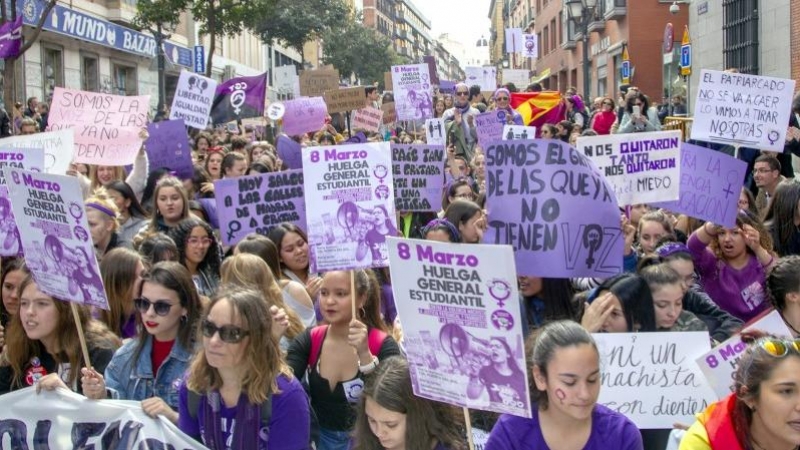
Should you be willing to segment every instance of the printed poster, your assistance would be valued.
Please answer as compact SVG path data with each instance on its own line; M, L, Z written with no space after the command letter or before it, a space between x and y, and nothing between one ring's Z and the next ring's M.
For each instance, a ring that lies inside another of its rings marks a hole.
M2 169L8 188L14 214L20 231L26 262L42 292L57 298L103 309L109 309L87 221L81 188L77 177L46 174L7 167Z
M513 249L507 246L464 245L391 237L389 243L393 294L401 321L415 395L463 407L531 418L531 408L523 339Z
M209 117L217 86L217 82L212 79L182 69L178 82L170 111L169 120L183 119L187 126L204 131L209 123Z
M446 130L444 120L440 118L439 119L433 118L435 119L427 119L425 125L426 139L426 143L434 145L446 145Z
M312 272L377 267L385 267L389 264L386 238L390 236L397 236L398 232L394 203L391 150L388 142L375 143L358 143L342 146L327 146L304 148L302 152L304 181L306 196L307 228Z
M502 133L502 140L530 140L536 138L536 127L532 126L514 125L504 125Z
M10 202L7 183L2 170L0 170L0 256L13 256L22 255L22 246L20 234ZM37 172L41 172L44 164L44 150L40 148L31 148L27 149L8 149L0 150L0 168L10 167Z
M433 117L433 109L432 88L429 71L427 64L414 64L410 65L392 66L392 76L395 108L397 113L397 120L420 120Z

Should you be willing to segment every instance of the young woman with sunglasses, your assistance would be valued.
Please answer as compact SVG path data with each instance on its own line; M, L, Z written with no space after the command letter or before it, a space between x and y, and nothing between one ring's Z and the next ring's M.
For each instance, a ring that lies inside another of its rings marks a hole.
M737 369L733 376L732 394L707 408L689 429L680 444L679 450L796 450L800 444L800 341L752 335L743 337L747 340L755 339L739 357Z
M187 269L177 262L161 262L144 275L134 303L137 313L137 322L143 329L137 338L130 340L115 353L102 376L87 369L83 370L84 377L100 385L101 389L92 390L87 396L94 399L109 398L140 401L144 412L152 417L162 415L177 424L178 385L192 357L196 329L201 309L200 300Z
M606 135L611 134L611 130L617 118L615 110L615 102L609 97L602 98L601 109L594 114L591 123L591 128L599 135Z
M209 225L201 220L193 217L184 220L168 232L168 236L175 242L179 252L179 260L190 272L200 295L209 297L214 294L219 285L220 259L220 249L213 231Z
M271 338L273 325L267 304L258 292L250 290L235 290L218 294L211 302L201 321L202 347L195 356L186 379L180 388L179 429L214 450L308 449L310 440L310 416L308 398L301 384L283 360L277 340ZM269 422L265 427L262 421L262 403L271 401Z

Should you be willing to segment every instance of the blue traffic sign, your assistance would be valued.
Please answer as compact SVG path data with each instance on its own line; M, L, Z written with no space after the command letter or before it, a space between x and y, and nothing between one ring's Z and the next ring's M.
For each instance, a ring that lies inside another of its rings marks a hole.
M621 70L621 74L623 79L629 79L631 70L630 61L623 61L622 63Z
M680 61L681 73L683 75L688 75L691 73L692 57L691 44L681 45L681 57Z
M194 73L205 73L205 56L204 47L201 45L195 45L194 48Z

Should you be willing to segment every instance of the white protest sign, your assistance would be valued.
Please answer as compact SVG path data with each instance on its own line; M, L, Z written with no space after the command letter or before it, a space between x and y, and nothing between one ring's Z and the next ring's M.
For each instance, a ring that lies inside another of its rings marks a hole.
M7 182L0 169L0 256L16 256L22 254L22 246L19 232L9 199ZM29 148L20 150L8 149L0 150L0 168L8 167L41 172L44 164L44 149Z
M538 57L538 39L536 34L523 34L523 48L522 53L523 57L528 58L534 58L534 59Z
M716 400L713 392L694 361L696 357L710 349L708 332L651 332L647 333L603 333L593 334L601 356L601 386L598 402L613 410L625 415L641 429L671 429L674 423L694 423L694 416Z
M502 136L502 140L528 140L535 139L536 135L536 127L531 126L511 125L505 125L503 129Z
M531 409L523 339L513 250L510 246L480 245L466 246L457 244L393 238L388 239L393 292L402 325L414 392L419 396L463 407L530 417Z
M486 67L465 67L466 83L468 86L479 85L482 92L493 92L496 90L497 82L497 72L495 67L488 66Z
M74 148L74 129L64 129L62 130L15 136L0 139L0 149L14 149L43 148L45 153L44 172L62 175L66 173L73 158Z
M383 114L384 114L382 109L373 107L365 107L354 112L352 119L352 123L353 129L361 129L372 132L378 132L382 122Z
M205 130L209 120L209 116L218 83L214 80L182 69L178 82L170 111L169 120L183 119L186 125L196 129Z
M681 131L677 130L659 132L618 134L598 136L578 137L576 144L576 148L594 162L597 167L613 187L620 206L665 201L678 200L680 188Z
M26 263L41 291L54 297L108 310L108 303L89 231L79 180L75 177L40 173L6 167L2 169L8 188L14 214L20 233Z
M426 139L426 143L430 145L446 145L446 132L444 120L440 118L438 119L427 119L425 125Z
M398 235L394 196L391 152L389 142L374 143L358 143L339 146L306 147L302 149L302 161L306 206L307 229L311 268L311 272L376 267L386 267L389 262L386 238Z
M737 334L715 347L705 354L699 357L696 361L703 374L719 398L723 398L733 392L732 385L732 377L738 365L740 354L747 348L747 344L742 341L741 334ZM774 310L751 322L743 331L757 330L780 337L791 338L792 334L778 311Z
M795 86L795 80L703 69L696 99L694 120L691 129L691 139L762 149L777 152L783 152Z
M517 88L524 89L528 85L530 78L530 71L526 69L502 69L502 84L513 83Z
M80 448L177 449L207 449L203 445L185 434L163 416L154 419L145 414L139 401L117 400L93 400L64 389L53 391L44 390L38 395L33 387L29 387L0 396L0 421L3 425L0 435L0 449L57 449Z
M280 102L272 102L267 108L267 117L272 120L280 120L284 116L286 107Z
M295 65L291 64L274 68L273 74L274 82L274 89L281 94L294 94L294 86L296 82L298 84L298 88L295 96L299 96L299 79L297 75L297 70Z

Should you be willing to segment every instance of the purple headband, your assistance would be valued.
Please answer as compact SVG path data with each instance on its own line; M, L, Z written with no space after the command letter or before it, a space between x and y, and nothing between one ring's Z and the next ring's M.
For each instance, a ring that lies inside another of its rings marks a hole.
M92 202L93 203L87 203L85 206L99 211L105 214L114 219L116 219L117 215L111 210L100 204Z
M445 227L451 236L454 242L459 242L461 238L460 239L460 234L455 225L448 220L443 218L441 219L437 218L437 219L432 220L425 225L421 231L423 238L431 231L436 229L439 227Z
M501 87L502 88L498 88L494 93L493 98L497 99L496 98L499 93L504 93L510 98L511 95L509 90L507 88Z
M682 243L676 242L670 242L662 245L657 248L656 252L660 258L665 258L677 253L690 253L690 251L686 245Z

